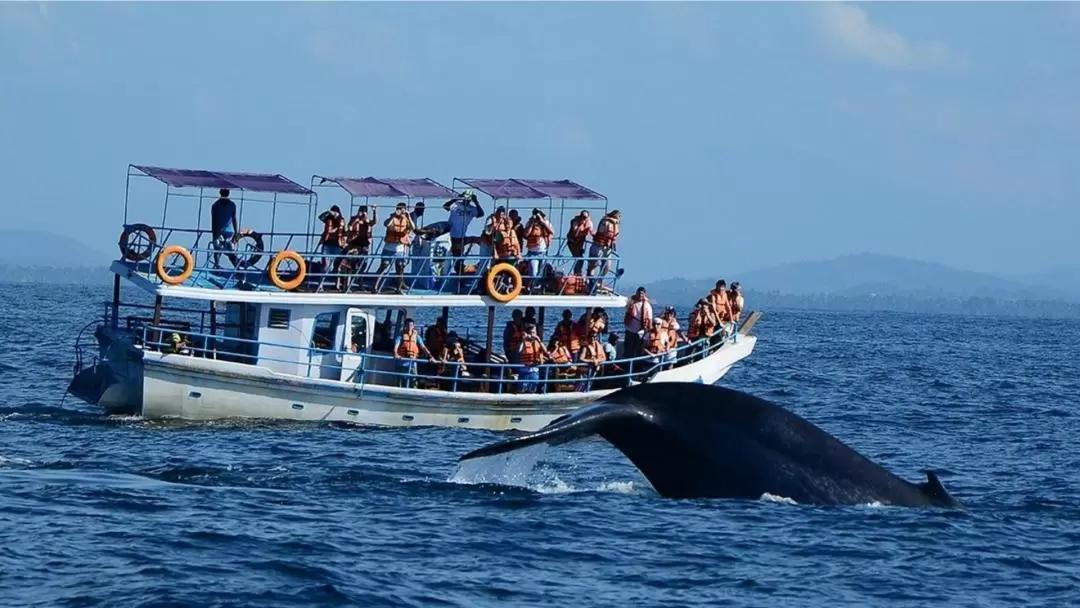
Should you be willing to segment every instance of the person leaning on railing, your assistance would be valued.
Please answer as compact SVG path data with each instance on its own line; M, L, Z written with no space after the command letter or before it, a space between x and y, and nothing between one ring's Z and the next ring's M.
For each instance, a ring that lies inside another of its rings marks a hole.
M586 380L580 390L591 391L592 379L601 372L602 367L607 360L607 356L597 334L593 332L589 332L585 340L585 343L581 350L579 360L584 365Z
M696 355L702 350L713 334L717 323L711 307L707 300L702 297L696 304L690 313L689 318L687 336L691 344L691 353Z
M417 371L417 361L421 352L425 354L429 360L434 361L434 357L425 345L416 328L413 319L406 318L402 332L395 343L394 352L394 357L397 362L399 370L399 386L413 387L415 383L415 378Z

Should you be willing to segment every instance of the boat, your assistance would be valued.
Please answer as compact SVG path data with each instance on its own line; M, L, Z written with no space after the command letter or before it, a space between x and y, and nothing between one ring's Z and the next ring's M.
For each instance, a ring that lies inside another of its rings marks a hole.
M572 180L454 178L451 188L430 178L351 178L314 175L306 186L279 174L245 173L128 165L119 256L112 263L112 298L75 339L75 373L67 392L112 414L195 420L249 418L344 422L384 426L431 426L532 431L624 386L653 381L715 383L753 350L757 338L750 332L760 313L755 311L723 332L679 347L674 361L624 355L620 347L604 365L544 364L535 380L520 373L523 368L503 352L497 339L513 310L526 310L545 337L554 325L544 314L575 310L614 312L606 331L617 332L629 299L617 290L623 272L617 252L603 250L604 258L568 255L563 237L567 211L588 210L599 218L608 213L608 198ZM448 221L423 223L427 201L443 216L443 203L464 199L484 209L472 226L475 233L495 204L509 210L530 208L558 222L546 255L514 261L494 260L481 238L467 236L460 256L453 256ZM439 317L463 345L464 364L420 361L411 369L394 357L394 341L412 319L422 336ZM352 249L339 253L319 247L321 218L332 201L353 215L361 206L378 215L368 254ZM406 251L380 269L384 210L403 206L420 222ZM223 248L207 227L210 207L223 194L235 203L239 228L231 247Z

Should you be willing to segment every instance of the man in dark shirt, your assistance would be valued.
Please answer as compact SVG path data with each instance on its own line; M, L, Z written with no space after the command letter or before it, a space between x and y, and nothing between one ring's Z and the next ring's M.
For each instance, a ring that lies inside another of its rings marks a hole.
M212 246L215 251L213 255L215 269L219 267L220 251L228 251L227 256L234 267L238 267L237 257L232 253L239 238L239 232L236 214L236 204L229 198L230 190L222 187L219 191L219 197L213 204L211 208L212 232Z

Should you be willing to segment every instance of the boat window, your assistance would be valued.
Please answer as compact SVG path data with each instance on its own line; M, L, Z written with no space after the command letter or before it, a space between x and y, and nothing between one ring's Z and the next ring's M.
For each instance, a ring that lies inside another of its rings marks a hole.
M311 347L321 349L331 349L335 341L335 336L340 314L336 312L331 313L327 312L316 316L312 338Z
M288 329L291 318L291 311L288 309L272 309L269 310L268 317L268 323L267 327L278 329Z
M351 352L362 352L366 349L367 337L367 317L358 315L352 317L351 338Z

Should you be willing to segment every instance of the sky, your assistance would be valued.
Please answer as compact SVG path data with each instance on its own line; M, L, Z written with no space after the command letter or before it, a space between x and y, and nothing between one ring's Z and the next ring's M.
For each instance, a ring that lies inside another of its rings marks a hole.
M624 213L620 250L628 276L648 280L670 277L737 277L738 272L788 262L867 252L897 255L999 274L1019 274L1080 263L1080 3L434 3L58 3L0 2L0 205L8 228L53 230L112 255L121 228L127 164L282 173L305 185L312 175L428 176L449 185L454 177L569 178L605 194ZM132 202L133 219L159 217L159 198Z

